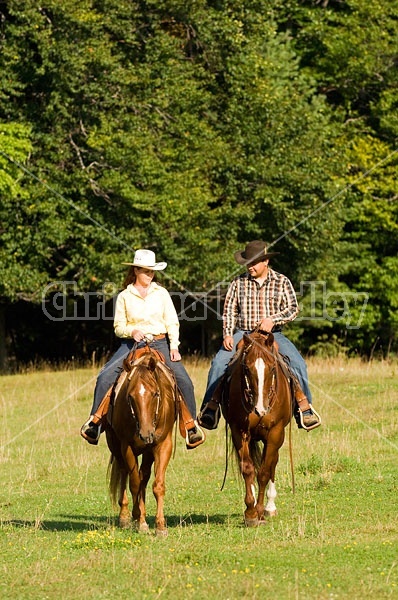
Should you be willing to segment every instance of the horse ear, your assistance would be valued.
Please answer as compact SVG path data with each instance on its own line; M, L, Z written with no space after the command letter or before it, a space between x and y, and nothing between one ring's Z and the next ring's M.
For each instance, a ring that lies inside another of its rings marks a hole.
M251 343L251 341L250 337L246 334L244 334L242 340L244 345L249 345L247 344Z
M237 350L241 349L244 345L244 339L242 338L237 344Z
M266 345L271 347L273 345L274 341L274 336L270 331L265 339L265 343Z
M157 366L157 362L155 358L151 355L147 366L149 370L154 371L156 371L155 370Z
M124 370L128 373L132 370L132 365L130 361L126 358L123 362L123 366Z

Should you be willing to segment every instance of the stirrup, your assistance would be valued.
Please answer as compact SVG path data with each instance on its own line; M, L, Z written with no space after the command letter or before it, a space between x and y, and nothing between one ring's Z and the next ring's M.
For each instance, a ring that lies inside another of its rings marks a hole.
M212 400L206 403L206 404L202 410L198 415L198 420L200 424L208 430L212 430L217 429L221 416L221 407L219 403ZM201 423L201 417L205 414L207 409L209 409L214 412L214 422L212 427L208 427Z
M200 438L197 442L191 443L189 440L189 431L187 428L186 433L186 438L185 436L186 445L187 449L191 449L195 448L205 442L206 437L204 432L200 427L196 419L192 422L194 422L194 426L199 434L201 435L201 440Z
M312 404L310 409L313 414L318 418L318 422L317 422L310 426L306 426L304 423L304 417L303 413L299 407L298 409L299 417L301 426L304 430L309 431L314 429L318 427L322 424L322 420L320 415L319 414L314 408Z
M98 431L97 436L98 437L94 438L87 436L86 431L90 426L90 424L92 421L92 414L87 421L83 424L80 430L80 435L89 443L93 445L98 445L98 443L102 429L101 423L98 423Z

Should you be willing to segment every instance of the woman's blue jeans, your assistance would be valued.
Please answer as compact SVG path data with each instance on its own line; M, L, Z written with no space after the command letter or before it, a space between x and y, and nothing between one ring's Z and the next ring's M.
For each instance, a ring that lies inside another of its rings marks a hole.
M288 357L291 369L298 379L304 393L311 404L312 398L309 386L307 368L305 361L292 342L280 332L274 332L274 337L279 346L279 353ZM210 400L220 379L223 375L229 362L235 353L237 344L242 338L245 332L241 330L237 330L234 335L234 347L232 351L228 351L222 345L213 359L211 365L208 376L207 387L201 409L202 410L207 402Z
M123 362L135 344L134 340L126 340L121 342L120 347L111 358L104 366L99 373L96 384L94 394L94 399L91 411L91 415L95 413L106 393L113 384L123 369ZM162 353L165 359L167 366L171 368L174 373L179 388L184 398L193 418L196 418L196 405L194 393L194 386L184 366L181 361L172 362L170 358L170 350L166 339L152 341L150 347L155 349ZM145 342L136 344L137 348L145 347Z

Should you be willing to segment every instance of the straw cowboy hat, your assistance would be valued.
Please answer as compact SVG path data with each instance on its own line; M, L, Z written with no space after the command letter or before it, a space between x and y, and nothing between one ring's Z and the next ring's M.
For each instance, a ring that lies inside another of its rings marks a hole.
M156 262L156 257L154 252L150 250L144 249L140 249L135 252L134 258L134 262L125 262L121 264L150 269L156 271L164 270L167 266L167 262Z
M239 264L246 265L255 261L259 262L267 259L280 253L278 252L273 252L271 253L267 252L267 247L266 243L262 241L257 240L248 243L243 251L239 251L234 254L235 259Z

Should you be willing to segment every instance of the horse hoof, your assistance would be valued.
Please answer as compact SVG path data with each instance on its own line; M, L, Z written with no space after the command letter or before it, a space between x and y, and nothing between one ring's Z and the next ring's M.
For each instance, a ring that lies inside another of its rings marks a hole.
M139 533L145 533L145 534L149 533L149 527L147 523L145 522L141 522L135 521L134 524L134 529Z
M249 527L257 527L259 523L259 519L258 518L250 519L246 517L245 516L244 521L246 526Z
M163 538L168 536L168 530L166 529L156 529L156 537L160 537L159 538L163 537Z
M266 511L266 515L267 517L271 517L271 518L276 516L277 515L277 511L275 510L271 510L273 511Z
M127 519L119 519L119 525L121 529L127 529L131 527L131 519L129 518L125 518Z

